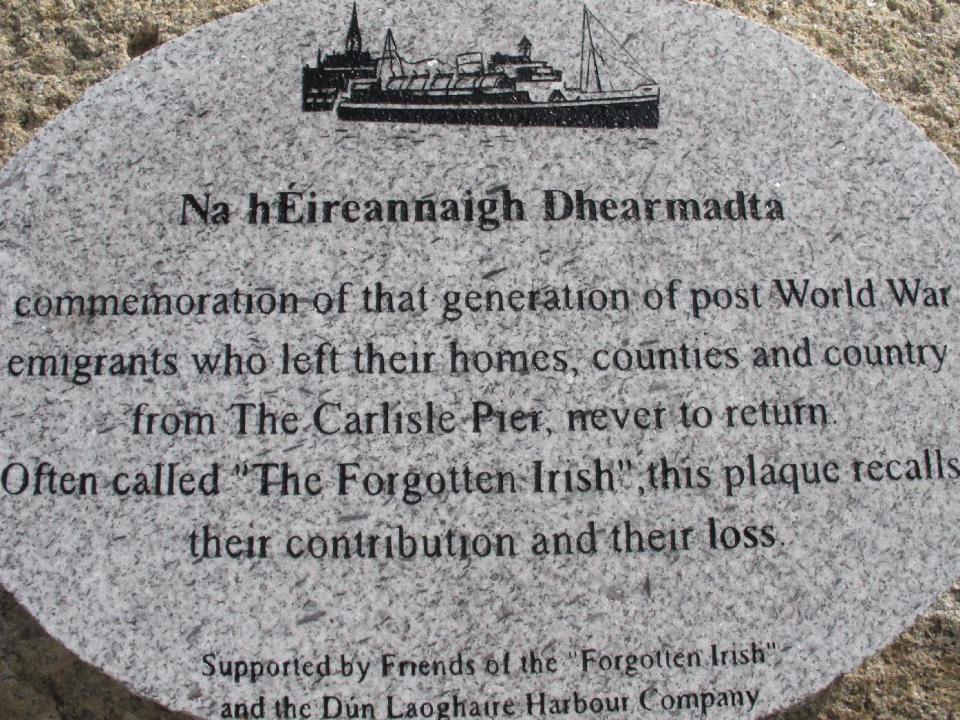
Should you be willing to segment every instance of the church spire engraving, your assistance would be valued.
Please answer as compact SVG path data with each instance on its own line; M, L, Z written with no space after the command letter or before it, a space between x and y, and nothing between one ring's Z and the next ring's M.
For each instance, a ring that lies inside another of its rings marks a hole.
M353 5L352 14L346 41L346 53L360 53L362 50L362 37L359 27L356 2Z

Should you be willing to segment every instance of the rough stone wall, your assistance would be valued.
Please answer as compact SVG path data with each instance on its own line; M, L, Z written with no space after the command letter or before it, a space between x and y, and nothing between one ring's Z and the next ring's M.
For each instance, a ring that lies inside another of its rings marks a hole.
M251 0L1 0L0 5L0 164L25 145L38 127L76 100L85 89L124 66L131 58L208 21L258 4ZM734 11L786 33L847 70L889 102L899 107L956 163L960 164L960 0L709 0L712 4ZM778 720L836 719L949 720L960 718L960 583L891 646L811 699L778 716ZM122 686L83 664L44 634L43 630L0 588L0 720L175 720L181 717L130 695Z

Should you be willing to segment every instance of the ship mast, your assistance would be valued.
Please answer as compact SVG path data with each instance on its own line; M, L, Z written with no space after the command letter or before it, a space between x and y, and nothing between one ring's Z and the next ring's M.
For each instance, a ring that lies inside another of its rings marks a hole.
M582 23L581 40L580 65L578 84L578 88L582 91L584 88L585 83L584 72L584 63L585 57L584 50L586 42L587 13L585 3L583 9Z
M640 62L594 14L590 12L584 2L583 9L583 20L581 37L580 88L581 92L603 92L599 71L599 59L607 65L612 57L605 57L598 51L594 40L593 23L598 26L598 31L610 37L622 53L628 58L630 62L617 57L616 60L642 79L644 84L654 84L655 82L640 66Z
M583 10L583 18L581 38L580 69L580 78L579 82L580 90L586 92L602 92L596 48L594 43L592 29L590 23L592 15L584 3ZM591 74L595 82L595 89L590 88ZM589 51L586 49L589 44Z
M388 29L386 33L383 50L378 69L378 76L383 77L383 71L388 68L389 72L388 77L393 77L404 74L403 63L402 59L399 54L394 38L392 34L392 30ZM395 69L394 62L399 66L399 74Z

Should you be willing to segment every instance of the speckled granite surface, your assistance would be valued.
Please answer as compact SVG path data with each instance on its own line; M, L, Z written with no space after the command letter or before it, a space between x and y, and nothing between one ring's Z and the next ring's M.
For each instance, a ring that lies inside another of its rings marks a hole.
M906 106L951 155L956 158L956 27L956 6L889 4L885 6L855 6L839 12L826 4L807 16L816 6L772 6L766 14L777 24L815 39L815 29L831 55L844 47L857 48L853 56L870 68L871 43L900 37L906 27L920 27L928 45L900 50L883 47L880 51L897 57L883 70L884 82L877 81L880 90L889 77L911 89ZM946 595L937 607L890 649L788 717L911 717L948 718L958 706L957 594ZM37 638L36 628L19 617L9 601L5 604L3 640L8 673L0 689L0 706L10 709L11 717L93 718L152 718L155 711L124 697L115 686L78 666L54 647ZM37 33L37 39L62 37L68 55L58 50L37 60L23 44L3 48L5 64L27 63L28 72L42 77L26 81L22 71L18 76L30 99L4 103L5 138L11 150L24 139L21 131L36 126L49 110L48 102L66 104L73 91L51 71L100 72L93 60L121 61L124 54L144 49L167 34L166 20L153 18L132 6L103 6L98 21L114 34L103 35L69 14L70 7L60 6L59 32ZM844 30L846 43L822 34L831 28ZM867 32L885 27L887 20L899 33ZM19 43L29 37L21 18ZM808 17L819 19L813 29L803 21ZM16 107L17 121L9 123L11 109ZM210 9L193 9L199 17ZM82 8L90 16L97 14L88 7ZM51 9L38 4L41 13ZM67 30L79 22L75 33Z

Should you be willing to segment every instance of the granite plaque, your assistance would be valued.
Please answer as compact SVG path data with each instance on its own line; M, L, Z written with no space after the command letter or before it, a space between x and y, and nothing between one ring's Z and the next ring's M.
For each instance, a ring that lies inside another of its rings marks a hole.
M561 4L429 2L347 5L284 0L216 22L145 55L54 121L0 173L0 387L1 582L67 647L144 695L201 718L758 718L815 691L894 639L960 572L960 446L954 280L960 189L958 170L897 112L844 73L778 34L712 8L678 2Z

